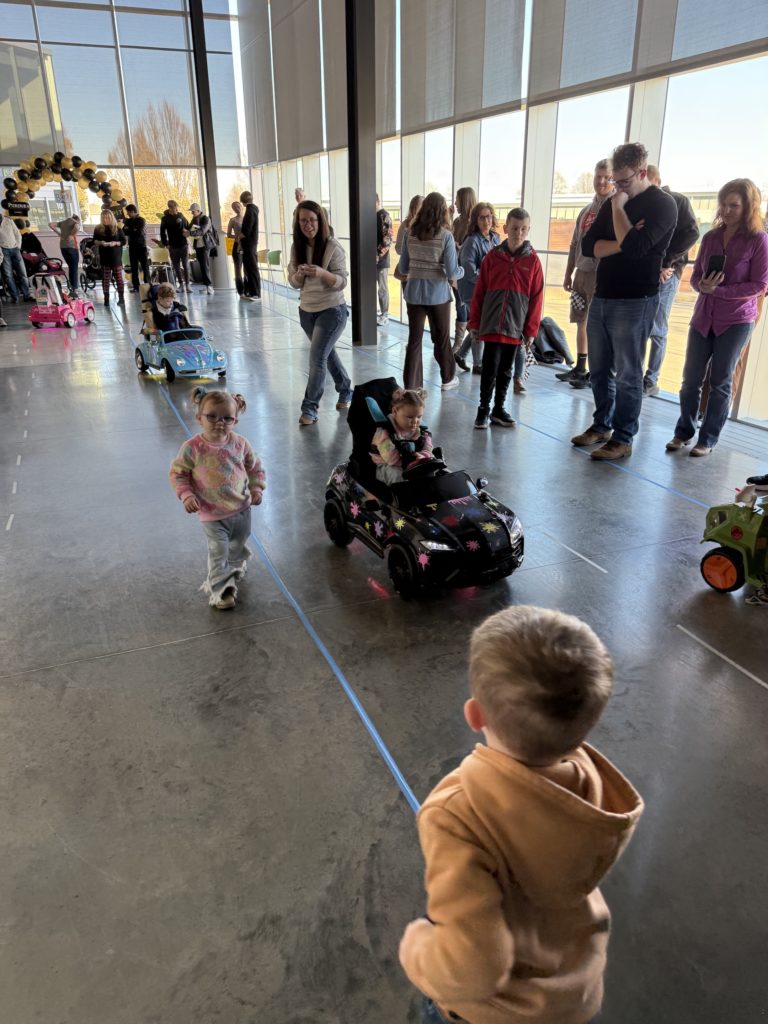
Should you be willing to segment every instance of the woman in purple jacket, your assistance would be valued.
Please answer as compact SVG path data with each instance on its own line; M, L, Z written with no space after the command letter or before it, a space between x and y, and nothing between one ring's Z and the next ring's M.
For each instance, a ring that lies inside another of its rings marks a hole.
M707 368L710 363L711 393L696 443L689 454L693 456L707 456L716 444L728 414L734 369L758 315L757 298L768 289L768 237L762 223L760 191L751 180L743 178L729 181L718 192L718 210L712 229L704 235L691 277L691 286L699 295L690 324L680 397L681 413L672 439L666 445L667 451L676 451L686 446L696 433L700 394ZM711 257L723 265L721 270L708 271Z

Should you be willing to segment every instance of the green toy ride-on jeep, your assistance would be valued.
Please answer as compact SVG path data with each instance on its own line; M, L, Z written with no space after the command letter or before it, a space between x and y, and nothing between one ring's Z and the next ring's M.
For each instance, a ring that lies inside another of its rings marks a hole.
M723 594L740 589L747 582L758 588L765 587L768 582L768 495L757 500L753 489L738 494L736 503L711 507L707 514L703 542L713 541L720 545L705 554L701 562L701 573L708 585Z

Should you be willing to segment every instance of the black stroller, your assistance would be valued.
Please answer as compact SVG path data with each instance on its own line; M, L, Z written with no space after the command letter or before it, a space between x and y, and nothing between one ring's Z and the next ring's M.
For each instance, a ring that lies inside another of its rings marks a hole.
M92 237L84 237L79 244L81 258L79 275L81 291L86 294L89 289L95 289L96 285L102 283L102 271L99 258L98 249Z
M388 487L378 480L370 452L372 439L378 426L388 430L391 395L398 385L394 378L373 380L355 387L347 420L353 435L353 450L350 459L334 468L326 485L325 528L332 542L344 548L356 537L387 561L389 574L396 591L405 599L426 590L442 587L462 587L493 582L509 575L523 562L524 548L523 527L515 513L484 490L488 482L479 478L475 483L465 471L448 471L439 448L433 450L434 459L415 460L412 469L405 469L403 483Z

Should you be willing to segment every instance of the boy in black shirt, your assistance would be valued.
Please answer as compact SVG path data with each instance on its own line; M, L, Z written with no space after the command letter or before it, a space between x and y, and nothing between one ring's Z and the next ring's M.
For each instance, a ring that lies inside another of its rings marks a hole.
M674 199L647 180L647 150L639 142L618 146L613 153L613 176L617 190L612 199L604 204L582 242L582 255L598 258L595 295L590 307L587 325L590 377L595 403L593 423L589 429L572 439L572 444L579 447L605 442L590 454L593 459L614 460L630 455L642 405L645 349L658 304L659 281L663 258L676 225L677 209Z

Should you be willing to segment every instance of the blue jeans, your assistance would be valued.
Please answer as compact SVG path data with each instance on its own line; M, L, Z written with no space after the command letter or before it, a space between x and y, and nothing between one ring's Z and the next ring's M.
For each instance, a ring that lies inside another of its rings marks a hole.
M456 320L460 323L467 323L469 316L469 304L462 301L459 295L458 289L454 288L452 290L456 306Z
M247 560L252 556L247 543L251 530L251 507L249 506L237 514L222 520L202 522L208 545L208 576L202 588L208 595L212 605L223 596L224 591L231 588L236 593L237 589L236 585L245 573Z
M453 1024L450 1020L442 1015L432 1000L425 996L422 1003L421 1024ZM594 1018L589 1024L598 1024L598 1018Z
M460 358L465 358L471 347L473 365L480 367L482 362L484 342L478 340L475 334L468 331L458 353Z
M79 251L77 248L63 247L61 249L62 256L68 267L68 276L71 290L74 292L79 288L79 278L78 274L79 262Z
M317 420L319 402L323 394L327 371L332 375L340 401L350 401L352 396L351 380L335 350L335 345L342 333L348 319L348 309L345 303L319 312L309 312L299 309L301 325L310 342L309 367L309 378L301 408L302 414Z
M590 381L595 402L593 428L605 433L613 430L613 439L629 446L637 432L643 397L643 374L646 345L658 304L657 294L649 297L630 299L607 299L594 297L589 308L587 324Z
M2 270L6 287L13 300L18 300L18 293L14 277L14 271L18 277L23 297L28 298L30 294L29 286L24 262L19 248L7 248L2 248L3 256Z
M650 348L645 379L657 385L660 370L666 351L668 328L668 320L679 286L679 280L674 273L669 279L660 285L658 296L659 301L650 334Z
M741 323L730 326L722 335L715 336L711 330L706 337L690 326L680 396L681 413L675 428L675 436L687 441L693 437L697 428L697 420L702 387L707 367L710 363L710 393L705 415L699 431L698 444L711 448L715 446L728 415L734 370L739 357L749 338L753 327L753 323Z

